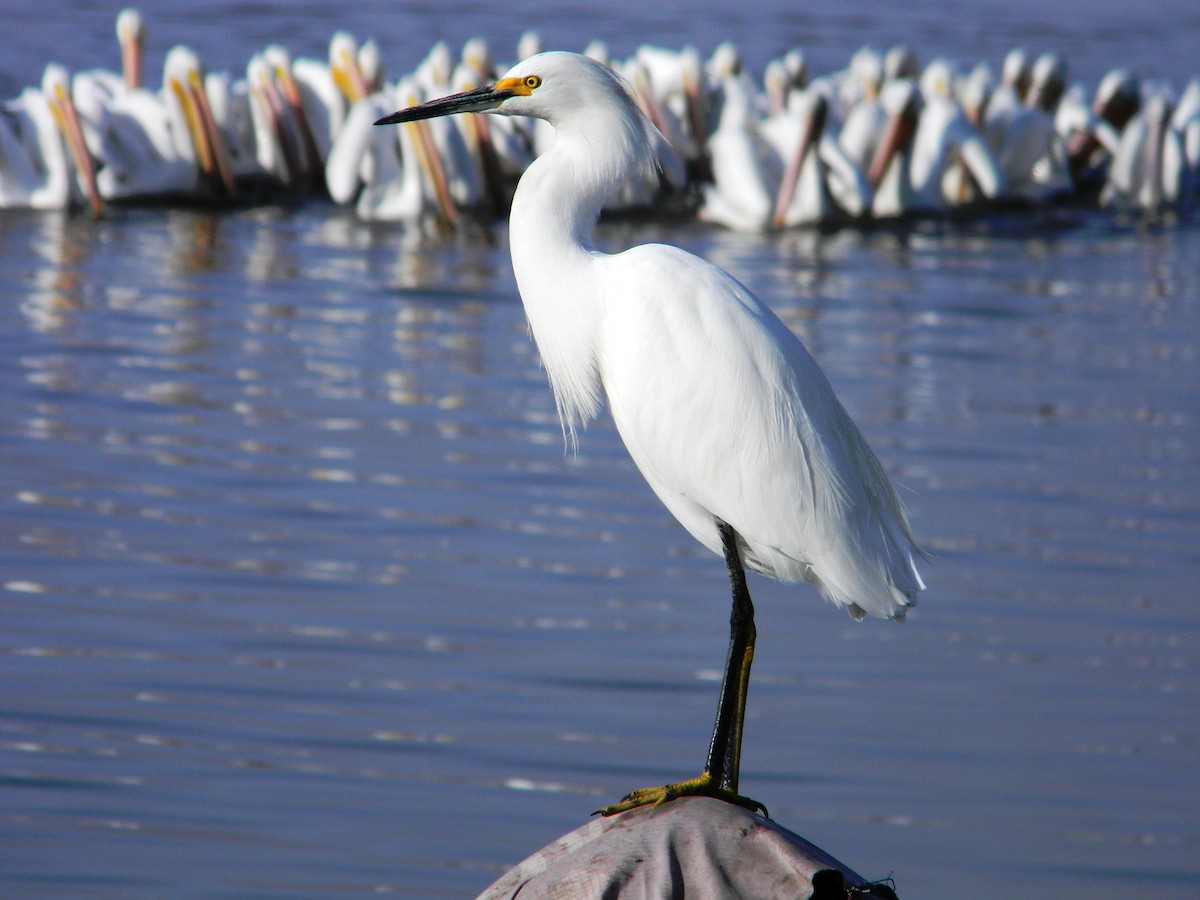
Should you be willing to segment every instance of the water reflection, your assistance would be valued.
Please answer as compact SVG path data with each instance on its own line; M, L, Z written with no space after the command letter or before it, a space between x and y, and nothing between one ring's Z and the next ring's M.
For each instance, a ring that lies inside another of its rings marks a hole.
M222 241L223 225L229 217L218 213L183 209L171 209L166 211L167 238L168 244L165 249L166 272L173 275L189 275L213 271L217 267L225 267L227 250Z
M317 206L232 212L124 210L97 224L34 214L0 230L0 268L13 302L0 309L9 378L0 380L0 543L9 634L0 757L27 840L22 855L91 882L133 871L130 853L169 895L193 874L197 841L228 871L231 890L251 894L266 856L283 871L328 876L343 860L384 859L389 880L398 845L456 875L410 895L468 894L488 879L470 867L510 861L572 826L604 797L646 780L660 759L688 760L710 719L723 604L721 564L679 531L633 469L607 418L592 425L569 455L508 269L505 230L424 240ZM1077 857L1078 833L1106 854L1121 855L1125 830L1089 828L1098 811L1115 821L1153 809L1154 860L1180 867L1191 813L1176 796L1194 750L1190 599L1196 529L1195 378L1196 231L1149 234L1083 224L989 231L972 226L792 234L750 239L694 226L604 222L605 247L667 239L726 264L800 332L896 477L922 540L934 553L930 592L907 629L856 628L798 591L759 583L765 628L746 777L768 786L790 823L817 822L849 847L905 845L904 864L935 865L926 848L998 819L1005 858ZM907 777L877 790L869 772L890 773L900 747ZM496 845L494 809L522 803ZM343 808L355 809L353 835L328 833ZM1091 787L1116 777L1128 790L1098 798ZM1026 848L1027 821L1046 823ZM462 835L452 845L423 825Z
M15 227L8 233L0 232L0 239L6 243L17 238L24 230L21 225L30 226L32 259L39 259L44 263L33 272L29 290L20 306L35 330L50 331L63 329L70 320L69 313L82 308L84 284L80 272L92 245L91 235L87 233L91 226L90 220L85 223L84 218L56 212L40 214L29 213L3 217Z

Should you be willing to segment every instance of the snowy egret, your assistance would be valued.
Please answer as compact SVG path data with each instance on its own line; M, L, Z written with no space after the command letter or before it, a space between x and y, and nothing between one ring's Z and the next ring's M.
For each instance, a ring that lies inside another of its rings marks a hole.
M919 555L900 502L881 465L799 339L756 297L726 272L677 248L652 243L611 255L595 250L590 233L607 197L632 174L653 165L654 129L639 109L628 87L608 68L581 55L549 51L520 62L495 83L386 115L378 124L400 123L456 113L484 112L545 118L557 131L554 145L531 164L517 186L510 213L511 256L520 295L568 437L599 412L604 395L630 455L661 500L694 537L726 559L733 593L729 654L707 764L699 778L636 791L601 812L608 814L693 794L718 797L754 809L763 807L737 793L743 718L755 641L753 609L745 578L745 568L790 581L807 580L856 617L900 618L923 586L915 561Z

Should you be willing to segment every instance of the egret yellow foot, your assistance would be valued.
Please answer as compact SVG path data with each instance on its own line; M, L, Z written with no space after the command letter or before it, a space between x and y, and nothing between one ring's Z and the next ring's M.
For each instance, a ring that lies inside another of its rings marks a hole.
M682 797L697 796L710 797L741 806L755 812L760 812L765 816L769 816L766 807L757 801L743 796L733 791L719 787L714 776L707 771L696 778L677 783L632 791L617 803L597 810L593 814L609 816L645 805L659 806L665 803Z

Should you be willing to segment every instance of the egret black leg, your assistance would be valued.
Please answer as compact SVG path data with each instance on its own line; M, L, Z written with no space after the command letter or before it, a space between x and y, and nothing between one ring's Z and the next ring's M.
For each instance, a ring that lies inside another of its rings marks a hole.
M726 523L717 521L732 587L731 636L715 723L706 766L700 776L683 782L633 791L617 803L597 811L607 816L643 805L658 805L684 796L705 796L717 798L766 814L765 805L737 794L744 716L756 636L753 605L749 594L734 529Z
M719 788L735 793L738 789L743 722L756 637L753 605L746 583L745 574L738 549L736 532L727 523L718 522L732 591L732 604L730 622L730 641L706 770L713 775Z

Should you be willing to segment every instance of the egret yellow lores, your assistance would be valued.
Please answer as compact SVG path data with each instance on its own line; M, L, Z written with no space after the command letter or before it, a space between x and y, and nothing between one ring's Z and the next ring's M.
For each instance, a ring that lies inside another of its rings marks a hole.
M757 297L725 271L675 247L652 243L610 255L594 249L591 231L606 199L633 174L654 170L657 134L622 80L601 63L572 53L544 52L521 61L496 83L405 109L379 120L384 125L458 113L492 113L545 119L555 128L556 140L523 174L511 205L510 230L512 264L528 320L568 436L598 414L605 398L630 455L658 497L696 539L725 558L733 592L730 647L707 764L697 779L636 791L601 811L607 814L692 794L717 797L758 810L761 804L737 794L742 728L755 640L754 612L745 577L745 568L786 581L807 581L855 617L901 618L923 586L915 561L919 556L901 504L881 465L803 344Z

